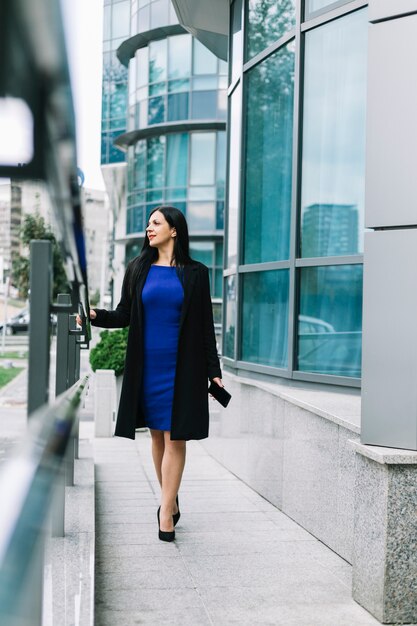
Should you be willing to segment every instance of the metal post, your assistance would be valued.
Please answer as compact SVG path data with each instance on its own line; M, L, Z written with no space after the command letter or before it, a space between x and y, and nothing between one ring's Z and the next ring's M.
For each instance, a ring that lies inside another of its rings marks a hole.
M30 244L30 317L29 340L28 389L28 416L48 402L49 388L50 329L50 315L52 264L52 250L51 241L33 240Z
M57 396L64 392L68 387L68 350L69 328L69 314L66 312L57 312L57 319L56 362L56 396ZM71 305L71 294L58 294L57 303L63 305Z
M68 387L71 387L76 381L76 347L77 335L72 334L70 332L68 338ZM77 329L75 316L70 314L69 319L69 332Z

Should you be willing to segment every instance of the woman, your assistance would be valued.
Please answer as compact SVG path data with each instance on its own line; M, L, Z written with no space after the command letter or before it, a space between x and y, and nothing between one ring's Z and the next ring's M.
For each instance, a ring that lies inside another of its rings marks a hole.
M124 376L115 435L135 439L135 428L148 426L152 437L152 455L162 494L158 511L159 539L172 542L175 537L174 526L179 519L178 494L185 462L187 440L204 438L208 436L209 417L208 408L208 378L222 387L221 371L216 348L209 283L208 269L202 264L192 260L189 255L189 240L186 220L179 210L170 206L159 206L150 215L141 254L130 262L125 274L120 301L115 311L95 309L90 311L91 323L95 326L110 328L129 326Z

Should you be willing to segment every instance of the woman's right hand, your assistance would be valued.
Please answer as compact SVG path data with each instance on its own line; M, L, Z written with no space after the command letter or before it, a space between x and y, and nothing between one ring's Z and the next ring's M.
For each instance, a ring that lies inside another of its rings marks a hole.
M93 320L95 319L97 315L95 311L96 310L90 309L90 319ZM82 321L80 316L78 315L77 314L76 321L79 326L82 326Z

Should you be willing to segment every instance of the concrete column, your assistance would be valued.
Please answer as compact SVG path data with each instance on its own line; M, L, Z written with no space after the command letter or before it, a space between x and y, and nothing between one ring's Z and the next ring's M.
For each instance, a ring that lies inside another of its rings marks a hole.
M375 616L380 622L390 624L417 623L417 509L416 500L417 452L390 448L366 446L352 442L356 452L356 470L353 563L353 598Z
M95 437L112 437L113 431L114 408L116 393L115 384L116 386L114 370L97 370L95 373L94 410L95 428Z

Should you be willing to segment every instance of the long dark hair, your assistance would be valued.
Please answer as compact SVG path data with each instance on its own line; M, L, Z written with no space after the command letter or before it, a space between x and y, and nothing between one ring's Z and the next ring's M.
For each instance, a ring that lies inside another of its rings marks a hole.
M157 211L163 214L170 227L175 228L176 234L174 241L173 259L171 260L171 264L176 266L179 278L183 283L183 270L185 265L192 263L192 259L189 255L189 239L188 226L185 218L182 212L175 207L168 205L161 205L151 211L149 218ZM130 262L127 269L129 280L129 289L132 297L138 279L144 267L153 264L158 258L158 249L150 246L149 240L146 233L140 254Z

